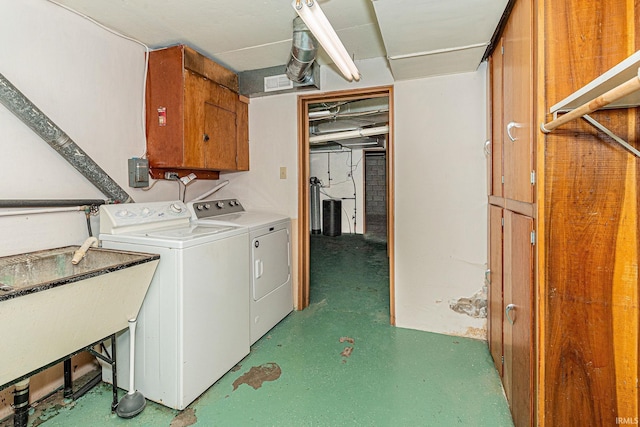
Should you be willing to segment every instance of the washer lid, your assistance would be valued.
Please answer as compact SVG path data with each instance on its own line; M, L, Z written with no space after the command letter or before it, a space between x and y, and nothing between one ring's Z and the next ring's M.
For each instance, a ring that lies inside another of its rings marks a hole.
M235 228L231 226L215 225L191 225L193 226L168 229L162 229L150 231L143 233L133 233L131 234L143 235L152 238L183 241L213 235L231 230Z
M201 224L224 224L250 228L251 229L290 220L290 218L280 214L270 212L254 211L246 211L242 212L234 213L212 217L203 218L197 221Z
M224 224L213 225L192 224L185 227L167 227L148 230L117 234L100 234L100 240L104 241L113 242L128 243L134 245L140 245L140 251L144 251L144 248L149 247L148 251L152 251L151 247L163 247L180 249L209 243L235 236L243 234L248 235L246 228L231 226Z

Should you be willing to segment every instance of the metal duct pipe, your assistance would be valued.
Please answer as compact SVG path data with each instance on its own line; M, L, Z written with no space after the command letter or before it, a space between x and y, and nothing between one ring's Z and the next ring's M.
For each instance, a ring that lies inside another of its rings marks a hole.
M63 157L98 189L115 202L133 202L131 196L123 189L102 169L63 131L56 125L23 94L0 73L0 102L37 134Z
M290 58L286 68L286 74L289 79L296 83L308 83L312 78L312 66L316 56L318 43L308 28L299 16L293 20L293 29L292 46Z
M389 133L389 125L382 126L337 132L329 134L322 134L311 136L308 143L313 144L331 141L337 141L347 139L367 137L379 135L383 135Z

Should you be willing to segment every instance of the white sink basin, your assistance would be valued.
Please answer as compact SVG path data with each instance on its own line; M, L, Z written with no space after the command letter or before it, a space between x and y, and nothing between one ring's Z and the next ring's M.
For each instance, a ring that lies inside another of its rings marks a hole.
M71 259L78 246L65 247L0 258L0 344L0 390L9 383L127 327L128 320L136 317L159 261L159 255L95 248L90 248L85 257L78 265L72 265Z

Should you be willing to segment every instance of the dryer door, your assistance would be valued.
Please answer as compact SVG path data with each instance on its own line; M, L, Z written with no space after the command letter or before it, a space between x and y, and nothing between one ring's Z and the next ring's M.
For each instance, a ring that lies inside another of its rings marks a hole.
M252 239L252 294L254 301L258 301L263 297L289 281L290 277L289 234L287 229L281 229Z

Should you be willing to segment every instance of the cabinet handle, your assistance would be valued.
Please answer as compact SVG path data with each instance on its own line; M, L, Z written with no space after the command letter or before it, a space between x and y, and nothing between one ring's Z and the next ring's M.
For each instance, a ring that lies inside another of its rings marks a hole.
M510 312L513 310L515 310L516 306L515 304L508 304L505 309L505 312L507 319L511 325L513 325L515 321L515 320L511 318Z
M491 271L490 269L486 269L485 272L485 283L486 285L490 285L491 283L491 279L490 277Z
M208 142L210 138L208 134L205 133L203 136L203 140L206 142Z
M512 142L516 142L517 138L513 137L511 133L511 130L514 128L519 128L522 126L521 125L517 123L512 121L507 124L507 134L509 138Z
M484 150L485 156L490 156L491 154L491 142L490 140L486 140L484 144Z

